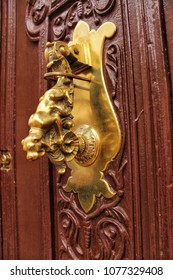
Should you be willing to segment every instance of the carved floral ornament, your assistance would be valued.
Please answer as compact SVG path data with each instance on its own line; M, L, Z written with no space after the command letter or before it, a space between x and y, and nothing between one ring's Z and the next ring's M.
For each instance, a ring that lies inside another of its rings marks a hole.
M92 17L96 25L99 25L101 21L100 17L105 15L112 11L114 6L115 6L116 0L107 0L103 1L99 0L98 1L92 0L80 0L76 1L62 0L28 0L28 4L26 12L26 29L30 38L35 41L39 40L41 29L42 31L42 26L47 18L51 16L56 12L57 16L53 20L53 24L52 26L54 35L56 39L61 40L66 38L67 42L69 39L67 34L69 29L74 28L74 27L80 19L85 19L89 17ZM64 5L68 5L68 10L61 15L58 15L58 10L64 6Z

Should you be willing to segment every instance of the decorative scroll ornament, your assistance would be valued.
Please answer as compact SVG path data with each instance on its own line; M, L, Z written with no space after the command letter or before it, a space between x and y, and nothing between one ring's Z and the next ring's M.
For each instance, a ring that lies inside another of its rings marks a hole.
M37 25L39 25L45 18L47 14L48 8L47 4L46 6L46 1L42 0L38 0L40 1L37 1L32 10L31 16L32 14L33 22Z
M80 19L92 18L95 25L99 25L102 21L101 17L106 15L112 11L116 3L116 0L103 0L105 1L97 0L77 0L73 1L63 0L28 0L28 3L26 13L26 28L28 35L30 39L35 41L39 39L43 29L44 24L46 20L53 21L50 25L49 29L52 28L55 36L55 39L60 40L64 40L68 41L69 37L68 33L69 29L73 29ZM63 12L63 15L58 15L60 10L68 3L69 8L67 12ZM54 19L55 10L57 15Z
M39 40L40 32L41 32L42 22L43 24L48 14L50 7L50 0L28 0L29 3L27 7L26 14L26 30L28 34L29 37L34 41L35 41Z
M93 30L89 31L89 26L81 20L76 27L73 36L73 41L68 44L60 41L48 43L45 52L45 57L47 64L47 68L51 71L45 74L45 78L55 80L55 85L44 94L40 99L36 112L29 118L30 133L22 142L24 150L27 151L27 158L34 160L42 156L46 153L50 159L56 166L59 173L64 173L66 169L66 162L72 171L64 190L68 192L73 192L78 193L78 197L81 205L85 212L89 212L92 208L95 202L95 198L102 195L107 198L113 197L115 193L104 179L102 171L104 171L109 163L117 154L120 148L121 140L121 134L118 121L111 104L104 80L102 65L102 59L104 42L106 38L111 38L116 30L115 24L108 22L102 25L97 31Z
M61 40L65 38L67 40L69 39L68 34L68 29L72 28L76 25L78 21L82 19L91 17L96 25L99 25L101 20L100 18L101 14L103 16L107 14L112 10L114 6L116 1L114 0L105 0L104 3L102 1L86 0L79 0L72 4L65 16L59 16L55 18L53 26L53 30L54 34L58 40Z
M73 260L84 258L84 259L101 260L112 260L129 259L131 255L130 248L129 223L129 218L125 211L118 205L119 201L114 200L106 204L103 198L100 199L99 204L95 210L88 214L82 213L73 199L73 193L69 198L60 190L61 199L58 204L58 208L59 218L58 218L60 237L60 259L75 259Z

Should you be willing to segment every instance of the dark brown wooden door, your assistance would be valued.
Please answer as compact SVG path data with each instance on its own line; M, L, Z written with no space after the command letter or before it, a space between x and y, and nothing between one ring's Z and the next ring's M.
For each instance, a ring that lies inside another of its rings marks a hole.
M14 0L0 0L1 22L0 28L1 34L0 49L1 61L0 124L0 150L4 152L9 151L12 157L11 170L0 170L0 198L1 202L0 215L0 259L173 259L173 196L172 147L172 120L171 116L173 61L173 43L172 38L173 26L171 18L173 10L173 2L168 0L98 0L81 0L75 1L61 0L30 0L26 1ZM31 114L35 111L39 98L50 85L44 81L43 76L46 71L43 52L47 41L60 40L68 41L72 38L73 30L80 19L86 21L93 29L97 29L103 22L110 21L117 25L117 33L112 39L106 40L103 59L104 63L104 74L110 98L120 123L123 140L119 154L109 165L104 175L109 184L117 191L117 197L110 200L98 198L94 207L87 215L83 212L78 202L76 194L66 194L62 188L70 174L70 169L63 175L59 175L46 157L33 163L26 160L26 155L22 149L21 140L29 133L27 123Z

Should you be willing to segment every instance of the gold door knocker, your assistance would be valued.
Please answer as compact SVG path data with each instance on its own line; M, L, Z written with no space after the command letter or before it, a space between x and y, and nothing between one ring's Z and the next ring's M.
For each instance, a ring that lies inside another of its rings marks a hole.
M115 193L104 179L102 171L105 170L108 164L117 154L120 148L121 142L121 133L119 124L108 95L103 74L102 57L105 38L110 38L114 35L116 28L114 24L110 22L103 23L98 30L90 30L87 23L80 21L75 28L72 41L68 44L60 41L50 42L46 43L45 58L49 72L43 76L47 79L51 79L55 80L55 85L50 89L40 98L38 106L35 113L30 117L29 122L30 129L29 134L22 142L23 148L27 153L27 159L35 160L46 153L51 161L56 167L59 173L64 173L66 169L66 163L71 170L71 176L63 190L78 193L78 197L81 205L85 212L90 211L94 204L96 195L98 198L102 195L107 198L113 197Z

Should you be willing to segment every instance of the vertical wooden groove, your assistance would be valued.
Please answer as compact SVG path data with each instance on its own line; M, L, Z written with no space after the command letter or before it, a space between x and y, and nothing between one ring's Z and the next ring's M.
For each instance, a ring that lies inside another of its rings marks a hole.
M142 243L141 220L141 208L139 182L139 176L138 178L139 170L139 163L138 165L139 160L137 150L138 138L136 125L134 121L137 117L137 112L135 96L135 80L134 73L133 68L134 70L133 51L132 40L133 40L132 36L130 22L131 24L131 15L129 12L129 2L126 0L124 4L123 2L125 17L124 15L126 28L124 28L124 36L125 44L124 42L126 57L127 80L128 96L128 102L129 120L128 129L129 127L128 138L128 147L129 157L131 160L131 168L132 174L130 174L131 178L131 183L132 197L134 198L133 203L133 219L132 223L133 229L133 233L134 255L134 259L142 259Z
M155 192L156 178L154 174L155 166L155 160L153 152L154 146L154 134L153 132L154 128L152 123L153 115L153 108L152 108L150 75L148 70L149 68L149 61L147 49L148 44L151 44L147 40L145 25L146 19L144 3L142 1L138 7L139 11L138 18L138 24L140 27L139 34L138 34L140 42L139 53L140 51L141 57L140 64L142 65L141 72L142 91L142 95L144 110L144 126L145 136L143 140L143 144L145 147L146 153L140 156L146 157L145 170L145 177L146 175L145 183L141 187L141 191L142 211L143 215L142 222L143 242L143 246L145 251L143 257L145 260L146 258L155 259L156 257L156 238L155 233L156 235L155 222L156 224L155 215L155 204L153 201L155 196ZM145 198L146 202L146 206L143 202ZM143 22L140 18L142 13ZM152 154L152 160L150 159ZM140 127L139 132L140 134Z
M133 197L134 192L133 187L134 185L133 180L133 176L132 155L132 148L131 150L132 144L131 134L130 123L130 107L129 90L133 91L133 84L131 83L131 79L129 78L128 73L129 64L131 65L130 67L132 70L132 65L131 56L127 54L132 54L131 45L129 38L130 38L129 19L127 3L127 1L122 1L121 6L122 20L123 22L122 26L123 30L123 40L125 56L125 72L127 84L126 85L127 92L126 93L125 98L128 102L125 102L126 106L127 118L128 122L127 127L127 134L126 138L128 139L128 145L127 143L128 151L129 172L129 181L131 185L130 187L131 191L131 197ZM133 251L132 252L132 259L135 259L140 258L140 254L139 250L136 250L136 228L135 224L134 211L135 213L133 202L132 205L132 213L133 215L131 228L132 226L132 241L131 239ZM130 64L129 62L128 60L130 60Z
M16 200L16 189L15 166L15 149L14 151L15 143L15 75L15 64L16 42L16 1L9 0L2 2L2 39L1 46L2 50L1 55L1 131L0 148L3 150L9 150L12 156L12 166L10 171L1 171L1 182L2 216L2 225L3 259L18 259L17 238L17 223Z
M171 71L171 62L169 59L169 35L170 35L167 29L167 25L166 22L167 16L164 9L164 0L162 0L158 3L160 4L160 9L161 27L161 34L163 43L163 47L164 53L163 52L164 57L165 65L166 76L169 90L169 94L171 103L171 112L172 118L173 116L173 104L172 95L173 93L171 89L172 89ZM173 118L171 120L171 126L173 123ZM173 4L172 6L172 11L173 9ZM173 29L173 24L172 26L172 31Z
M148 209L148 214L149 246L149 259L156 259L157 257L158 246L157 245L157 235L158 231L157 226L158 223L157 218L157 211L158 213L156 199L157 194L156 183L156 160L154 151L155 149L155 143L154 126L153 121L154 115L152 103L152 86L151 82L150 71L148 71L147 76L147 89L146 91L145 82L146 75L147 74L143 73L143 80L144 90L143 94L144 106L145 125L146 139L146 157L147 179L147 185ZM147 35L149 31L145 25L147 20L145 10L145 4L146 3L142 2L142 6L144 18L143 28L144 36L144 43L143 48L145 51L143 61L146 61L146 67L145 71L147 72L147 69L150 69L148 52L148 48L150 48L151 43ZM144 245L145 246L146 242Z
M171 118L171 127L172 133L173 131L173 42L172 38L173 26L172 21L173 5L171 1L167 0L162 0L160 4L162 11L162 16L163 24L164 28L162 33L164 45L165 53L165 59L166 63L167 71L169 85L170 105L171 109L170 116L171 114L170 120ZM173 259L173 206L172 208L173 202L173 184L171 183L167 185L166 190L166 202L167 208L166 219L167 225L166 223L168 237L167 241L168 247L168 253L169 259ZM171 147L173 147L173 138L172 136L172 141L170 141ZM170 152L170 157L172 157L172 152ZM171 178L170 181L172 180L173 181Z
M41 203L42 221L41 228L42 226L42 231L43 253L42 258L45 259L52 259L52 231L51 224L52 220L51 215L51 210L50 208L52 207L50 199L50 181L49 164L47 159L43 159L42 161L41 159L39 164L40 170L40 195ZM48 19L46 19L43 26L41 31L40 32L40 39L38 45L39 70L39 82L38 80L39 88L39 94L40 96L44 94L44 93L47 89L47 85L43 77L46 70L45 62L44 57L44 52L46 44L48 40ZM49 195L49 198L46 196ZM49 230L50 232L47 231Z
M163 11L163 15L164 27L165 34L166 48L168 60L167 60L169 65L168 74L169 74L170 90L171 106L172 120L173 122L173 50L173 41L172 37L173 29L172 19L173 7L172 2L168 0L162 0L161 3Z

